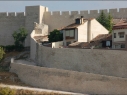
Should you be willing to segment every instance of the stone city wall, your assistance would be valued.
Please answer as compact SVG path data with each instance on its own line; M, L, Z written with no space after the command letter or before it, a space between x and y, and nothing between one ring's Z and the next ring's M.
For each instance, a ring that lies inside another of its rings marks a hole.
M64 91L74 92L78 93L91 94L109 94L107 95L116 94L127 94L127 78L123 78L113 77L106 76L95 74L80 72L64 70L49 68L34 66L30 65L20 64L21 62L19 63L14 61L14 63L11 63L11 67L10 72L13 72L17 74L21 81L25 83L33 86L36 87L47 89L59 90Z
M29 34L25 42L25 46L30 46L30 35L32 31L34 28L34 22L47 24L49 27L49 32L50 32L55 29L60 29L60 28L68 25L75 22L75 18L82 16L84 16L84 18L95 18L99 16L101 10L92 10L72 11L62 11L64 12L57 11L49 12L47 7L41 6L26 6L25 9L25 13L23 12L18 13L14 12L8 12L10 13L5 12L1 12L0 15L0 45L9 45L14 43L14 39L13 41L12 36L13 31L20 29L18 28L22 26L23 26L28 30L28 34ZM106 10L108 9L103 9L106 14L109 12L110 12L114 19L115 18L127 18L127 8L122 8L118 9L112 9ZM4 41L6 42L3 42Z
M89 49L82 49L58 48L51 48L40 45L38 45L37 48L37 55L36 53L37 58L36 61L40 67L41 66L51 68L55 68L69 70L77 71L82 72L92 73L104 75L113 76L122 77L126 77L127 79L127 68L126 70L127 64L127 53L126 51L114 50L109 50Z
M30 35L34 28L34 22L41 23L42 23L43 15L44 12L49 10L46 7L42 6L26 6L25 8L25 12L16 12L18 13L14 12L1 12L0 15L0 45L10 45L14 44L14 41L12 35L14 31L16 31L22 26L26 28L28 32L28 35L25 41L25 46L30 46Z
M25 13L23 12L18 13L14 12L9 13L5 12L1 13L0 14L0 45L13 45L14 44L14 40L12 36L12 35L14 32L15 31L16 31L21 27L23 26L24 28L25 24Z

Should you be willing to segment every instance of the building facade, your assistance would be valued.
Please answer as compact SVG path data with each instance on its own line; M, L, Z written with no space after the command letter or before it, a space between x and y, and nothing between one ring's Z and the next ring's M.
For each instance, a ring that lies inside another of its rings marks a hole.
M86 19L81 16L81 18L79 18L75 19L75 23L71 24L67 26L62 29L63 33L63 40L64 46L68 46L68 45L73 43L76 42L89 42L98 35L101 34L107 34L110 32L100 24L97 20L93 18L94 19Z
M127 49L127 22L125 21L126 22L121 22L113 26L112 36L113 34L112 39L112 45L113 43L112 48L115 49Z

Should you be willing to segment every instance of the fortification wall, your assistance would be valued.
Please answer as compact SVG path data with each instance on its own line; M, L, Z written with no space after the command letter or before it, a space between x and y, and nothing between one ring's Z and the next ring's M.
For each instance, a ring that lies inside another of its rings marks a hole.
M4 13L0 13L0 45L10 45L14 44L14 40L12 36L13 32L18 30L21 26L25 26L25 13L23 12L18 12L20 13L12 12L8 13L6 12L2 12Z
M47 10L49 9L43 6L26 6L25 10L26 16L25 23L25 27L26 27L28 31L28 35L25 42L26 46L30 46L30 35L33 30L34 30L34 22L36 22L40 24L41 23L42 23L43 18L43 14L45 11L49 11Z
M17 12L9 12L11 13L4 12L0 13L0 45L9 45L14 44L14 41L12 35L13 32L16 31L22 26L26 28L28 32L28 35L25 41L25 46L30 46L30 35L32 31L34 28L34 22L41 23L43 18L43 14L45 11L49 11L47 10L49 9L43 6L26 6L25 8L25 12L15 13Z
M40 45L38 46L37 47L37 59L38 65L45 67L51 68L55 68L69 70L77 71L82 72L92 73L104 75L113 76L122 77L126 77L127 79L127 68L126 70L127 64L127 52L125 51L112 50L108 50L88 49L78 49L60 48L51 48Z
M14 61L14 63L11 63L11 67L10 72L13 72L17 74L21 81L22 81L27 84L32 85L32 86L41 88L57 90L73 92L88 94L109 94L107 95L116 94L126 94L127 92L127 78L123 78L113 77L99 75L95 74L85 73L73 71L64 70L49 68L39 67L30 65L20 64L21 62L19 63Z
M99 16L101 10L94 10L86 11L88 10L82 11L70 11L72 12L67 11L59 12L60 11L48 12L48 8L43 6L26 6L25 9L25 14L24 12L18 13L13 12L9 13L3 12L4 13L0 13L0 45L6 45L13 44L14 42L12 35L13 31L18 30L20 26L25 26L25 27L28 31L28 36L26 40L25 41L25 46L30 46L30 34L34 28L34 22L41 23L43 22L49 26L49 32L55 29L60 29L60 28L68 25L75 22L75 18L82 16L84 16L86 18L95 18ZM127 8L120 8L118 12L117 9L109 9L109 11L107 9L104 9L104 11L107 15L107 13L110 12L114 19L115 18L127 18Z
M102 10L107 14L110 12L114 19L115 18L127 18L127 8L121 8L119 9L112 9L106 10L108 9L96 10L91 10L87 11L89 10L75 11L65 11L59 12L61 11L45 12L44 15L44 20L45 24L49 25L49 32L55 29L59 29L60 28L68 25L75 22L75 18L79 17L84 16L84 18L97 18Z

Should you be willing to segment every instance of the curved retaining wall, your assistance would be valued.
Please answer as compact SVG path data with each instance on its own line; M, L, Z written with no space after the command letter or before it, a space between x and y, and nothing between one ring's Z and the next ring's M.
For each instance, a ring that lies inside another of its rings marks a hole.
M31 85L35 87L38 87L48 89L59 90L73 92L79 93L92 94L121 94L127 94L127 78L120 78L116 77L102 76L102 75L86 73L73 71L64 70L49 68L35 66L22 64L16 63L14 60L14 63L11 63L11 67L10 72L12 72L16 73L21 80L27 84Z
M92 73L106 75L110 76L125 77L127 78L127 68L126 70L127 64L127 51L111 50L102 50L92 49L94 50L88 49L79 49L61 48L51 48L40 45L38 45L37 48L37 60L36 60L39 64L37 65L50 68L55 68L69 70L77 71L82 72Z

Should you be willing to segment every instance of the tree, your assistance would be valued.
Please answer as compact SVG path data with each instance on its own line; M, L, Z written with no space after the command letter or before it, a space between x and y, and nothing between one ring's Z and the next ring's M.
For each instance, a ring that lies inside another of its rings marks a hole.
M19 49L24 47L24 43L26 38L28 34L26 29L22 27L18 29L20 30L18 31L14 31L14 33L12 35L15 41L16 42L14 42L16 47Z
M109 14L107 18L107 28L109 31L110 34L112 32L113 24L112 19L113 19L110 13Z
M102 9L101 13L97 19L97 21L103 25L108 31L109 29L109 33L113 32L112 31L113 24L112 21L112 17L110 13L109 13L107 17L103 11Z
M3 58L5 53L3 48L1 46L0 48L0 62Z
M51 31L49 36L48 34L49 42L53 42L62 41L63 39L63 33L62 33L58 30L57 29L53 30L52 33Z

